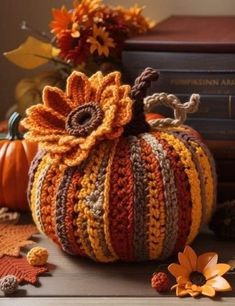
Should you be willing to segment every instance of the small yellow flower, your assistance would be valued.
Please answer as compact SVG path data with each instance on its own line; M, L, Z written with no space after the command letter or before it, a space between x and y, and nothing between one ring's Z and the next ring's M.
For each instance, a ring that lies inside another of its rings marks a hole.
M98 27L95 25L94 24L93 31L93 36L88 37L87 42L90 43L90 52L93 53L97 50L97 51L100 57L103 53L107 58L109 54L109 48L114 48L115 46L115 44L112 38L110 36L109 38L109 33L105 31L106 30L102 27Z
M27 110L27 118L22 122L29 131L25 136L28 140L39 142L40 147L44 150L49 153L50 158L68 166L74 166L78 165L88 157L89 153L96 144L103 140L118 138L124 131L123 127L131 120L132 112L132 101L130 97L130 91L131 89L129 85L121 85L121 76L119 72L113 72L105 76L98 72L89 78L84 74L80 72L73 72L68 78L67 83L66 92L54 87L46 86L43 92L43 105L40 104L33 106Z
M176 278L177 284L171 288L176 288L176 295L179 296L192 295L190 296L194 297L201 294L211 297L215 296L216 291L222 292L231 290L230 284L222 277L230 268L229 264L217 263L218 259L218 254L211 252L202 254L198 257L192 248L188 246L186 246L182 254L180 251L178 255L179 264L172 263L168 267L169 272Z

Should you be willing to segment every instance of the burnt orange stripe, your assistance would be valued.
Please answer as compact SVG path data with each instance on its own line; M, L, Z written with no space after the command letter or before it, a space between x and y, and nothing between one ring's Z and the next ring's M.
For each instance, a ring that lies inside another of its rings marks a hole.
M184 170L184 166L181 161L179 156L171 145L169 145L167 141L163 139L157 137L158 133L154 133L158 140L162 145L167 154L171 166L174 170L174 176L176 187L177 201L179 206L178 209L178 235L174 250L174 253L178 253L184 246L187 240L190 231L191 223L191 218L192 202L190 192L190 186L187 175Z
M44 179L43 185L42 186L42 190L40 199L41 203L41 217L43 225L45 232L45 234L49 236L56 244L60 245L59 241L55 232L56 220L56 194L58 186L59 185L62 173L60 172L58 167L52 165L49 169Z
M79 189L80 189L81 176L78 168L73 175L72 179L67 191L66 213L65 216L64 220L67 236L68 241L68 245L69 245L73 254L78 255L85 256L85 252L83 248L81 243L78 238L75 234L77 231L76 226L76 222L73 221L77 219L76 213L74 212L74 208L77 203L77 199L76 194L77 194Z
M110 181L110 192L109 215L110 220L109 227L112 245L116 254L117 254L120 259L130 261L134 259L133 237L134 235L134 226L133 219L134 221L133 201L134 203L133 194L133 179L132 166L130 158L130 154L128 144L126 138L121 138L117 146L112 165Z

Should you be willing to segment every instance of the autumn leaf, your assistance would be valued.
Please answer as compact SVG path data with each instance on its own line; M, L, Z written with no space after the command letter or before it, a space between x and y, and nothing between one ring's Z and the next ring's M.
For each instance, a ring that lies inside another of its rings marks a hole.
M19 256L21 247L34 243L34 241L27 239L29 238L34 234L38 233L38 232L35 226L30 224L28 225L22 225L4 224L0 224L0 258L5 255L14 256Z
M30 265L25 257L16 258L14 257L5 256L1 258L0 259L0 278L9 275L14 275L17 279L19 283L23 282L24 281L28 283L35 284L37 281L37 276L48 271L48 268L45 266L36 267Z
M18 48L8 52L5 52L4 55L8 60L12 62L16 65L22 68L27 69L33 69L46 63L51 59L56 56L58 55L59 49L55 48L49 43L44 42L35 38L31 36L29 36L25 42L18 47Z

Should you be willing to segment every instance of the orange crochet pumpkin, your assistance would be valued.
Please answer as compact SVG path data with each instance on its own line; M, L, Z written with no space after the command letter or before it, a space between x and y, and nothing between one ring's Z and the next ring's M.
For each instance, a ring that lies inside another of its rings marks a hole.
M90 78L79 72L73 72L67 80L66 92L54 87L45 87L43 94L43 105L34 106L29 109L24 124L29 130L26 138L39 142L41 150L33 162L30 171L30 179L28 196L34 220L40 230L47 235L64 250L71 254L87 256L97 261L108 262L119 260L130 261L138 261L152 259L164 259L177 252L193 241L203 223L209 221L215 202L216 179L213 160L208 150L194 131L182 124L186 117L187 112L194 112L199 102L199 95L192 95L190 101L182 104L174 95L158 94L145 98L147 89L151 81L157 79L158 73L149 67L136 81L133 87L121 84L121 76L119 72L113 72L104 77L99 71ZM162 103L173 108L175 112L175 119L150 117L147 123L144 113L144 105L147 110L154 103Z
M19 114L14 113L9 120L9 130L7 136L0 140L0 206L4 206L16 210L30 210L27 202L26 192L28 183L28 173L30 164L36 154L37 150L37 144L35 143L29 142L23 139L18 130L18 126L20 118Z

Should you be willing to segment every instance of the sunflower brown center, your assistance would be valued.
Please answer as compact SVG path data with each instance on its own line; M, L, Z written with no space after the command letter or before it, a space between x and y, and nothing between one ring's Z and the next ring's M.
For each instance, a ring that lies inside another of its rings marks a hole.
M198 286L202 286L206 283L206 279L204 275L201 273L197 271L193 271L190 275L189 277L191 282L196 285Z
M97 104L91 102L89 103L88 103L78 107L71 112L70 113L67 118L66 123L66 129L69 134L78 137L86 137L101 124L104 116L104 112L103 111Z
M102 37L101 36L97 36L96 39L101 46L105 45L104 44L104 41Z

